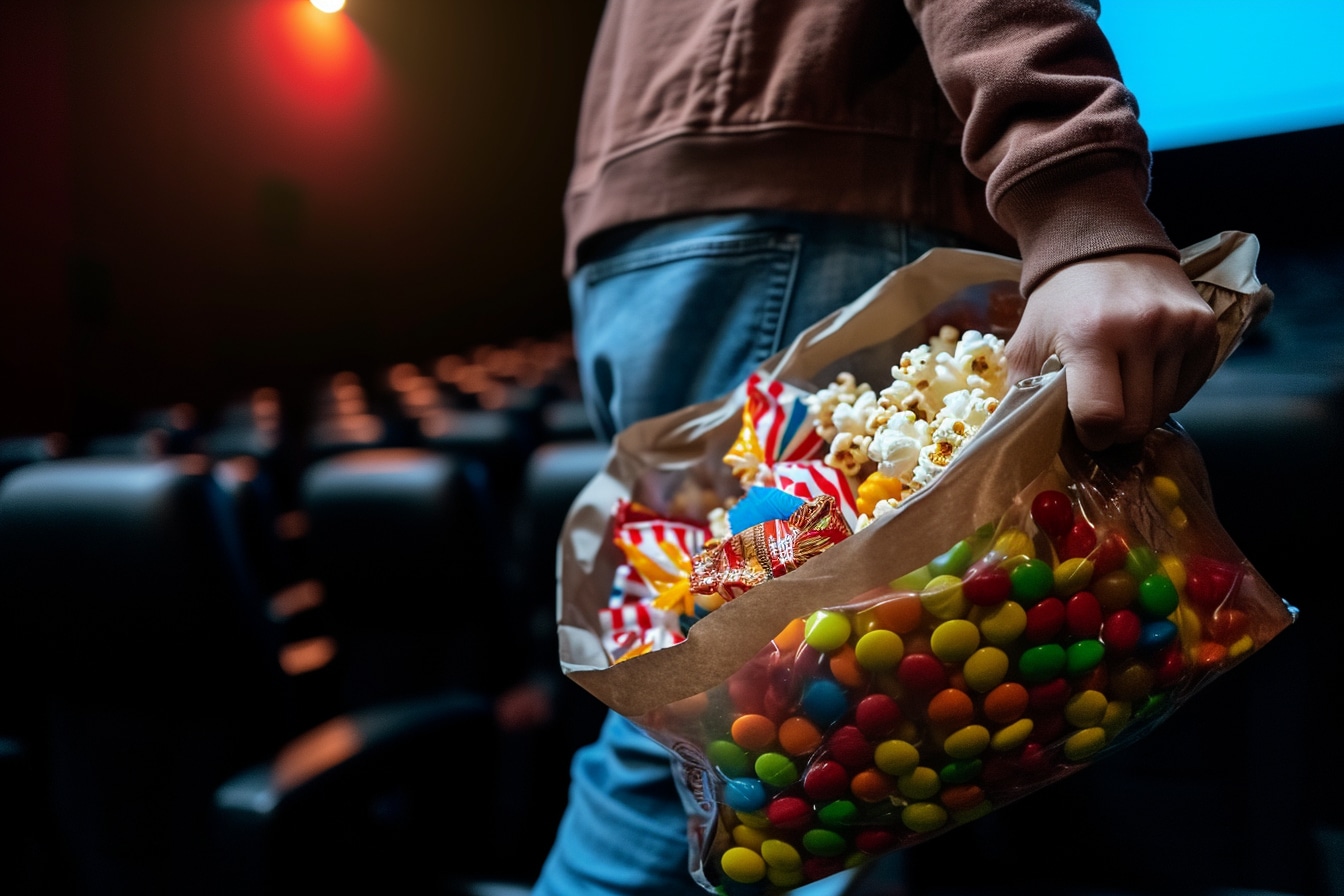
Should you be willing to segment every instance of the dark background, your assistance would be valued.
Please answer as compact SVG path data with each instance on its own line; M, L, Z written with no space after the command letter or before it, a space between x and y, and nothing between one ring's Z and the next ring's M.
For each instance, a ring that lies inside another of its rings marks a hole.
M560 269L562 230L560 209L586 59L602 6L599 1L355 0L341 16L325 17L300 0L127 0L115 4L62 0L13 0L0 6L0 197L0 434L116 429L138 410L186 401L207 411L258 386L305 388L313 379L353 365L365 369L566 331L568 312ZM1227 229L1249 230L1262 238L1265 273L1279 274L1306 254L1319 261L1338 245L1342 127L1330 128L1157 153L1152 202L1179 246ZM1282 305L1309 299L1281 290Z
M569 326L561 267L561 198L571 154L572 126L601 2L395 0L351 3L344 14L326 17L301 0L130 0L124 3L22 0L0 4L0 355L1 432L20 433L114 426L135 410L186 400L207 408L257 386L297 384L347 366L430 360L442 353L529 336L550 337Z

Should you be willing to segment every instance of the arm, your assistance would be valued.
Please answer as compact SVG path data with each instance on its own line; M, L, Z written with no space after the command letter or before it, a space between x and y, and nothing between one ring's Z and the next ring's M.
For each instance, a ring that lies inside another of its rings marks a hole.
M1023 260L1022 290L1029 300L1021 323L1007 350L1013 378L1035 375L1049 356L1057 353L1068 370L1070 411L1083 445L1094 450L1139 438L1191 398L1210 372L1216 347L1215 317L1178 266L1179 254L1146 206L1150 157L1134 98L1124 86L1110 48L1097 25L1095 7L1070 0L906 0L945 94L965 126L962 157L970 170L986 181L989 210L1017 241Z

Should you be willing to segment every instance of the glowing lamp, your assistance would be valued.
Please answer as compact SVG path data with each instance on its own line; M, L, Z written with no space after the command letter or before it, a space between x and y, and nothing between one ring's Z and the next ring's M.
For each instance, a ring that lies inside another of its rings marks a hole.
M345 4L343 0L310 0L313 6L325 13L335 13L340 11Z

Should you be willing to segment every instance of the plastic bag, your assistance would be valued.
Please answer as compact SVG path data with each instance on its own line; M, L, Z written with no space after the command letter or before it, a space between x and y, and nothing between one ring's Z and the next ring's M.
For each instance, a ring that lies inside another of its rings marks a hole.
M1057 367L1012 388L986 423L938 478L853 535L832 539L805 560L757 577L703 618L680 618L639 655L615 656L629 609L675 606L712 512L741 496L741 485L723 460L734 452L752 396L748 383L728 397L634 426L618 437L606 468L575 501L561 538L559 615L562 665L567 674L672 751L683 795L700 810L689 829L690 870L707 890L772 893L820 879L879 854L921 842L1058 780L1141 736L1209 682L1259 649L1296 617L1231 542L1215 516L1199 451L1174 423L1155 431L1134 451L1092 456L1077 446L1065 424L1064 371ZM757 381L791 383L812 390L841 370L869 379L951 316L989 329L993 286L1016 281L1014 260L959 250L933 250L807 332L758 371ZM1221 364L1272 298L1254 277L1255 238L1230 232L1186 250L1182 264L1220 316ZM635 607L610 604L627 557L614 544L617 508L636 508L656 530L653 567L639 581L659 595ZM656 622L635 617L631 630L645 635Z

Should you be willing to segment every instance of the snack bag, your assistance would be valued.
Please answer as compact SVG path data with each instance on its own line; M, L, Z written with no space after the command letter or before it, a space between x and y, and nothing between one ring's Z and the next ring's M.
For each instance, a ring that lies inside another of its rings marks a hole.
M1248 657L1291 623L1296 614L1251 566L1217 521L1199 451L1172 421L1131 450L1092 455L1078 446L1066 421L1065 370L1056 365L1022 384L995 383L994 353L1012 327L1001 312L1019 263L984 253L936 248L808 331L728 397L635 425L618 436L606 467L575 501L560 541L559 635L565 673L670 749L684 796L700 810L688 829L691 871L708 892L776 894L940 834L1069 775L1146 733L1209 682ZM1254 277L1255 237L1227 232L1185 251L1182 265L1219 316L1221 364L1273 298ZM611 617L649 626L614 641Z

